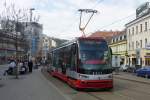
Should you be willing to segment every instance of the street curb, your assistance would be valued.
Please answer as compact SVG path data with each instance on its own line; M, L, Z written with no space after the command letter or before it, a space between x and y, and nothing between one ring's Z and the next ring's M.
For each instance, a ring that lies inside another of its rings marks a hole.
M122 77L114 76L116 78L129 81L141 83L145 84L150 85L150 83L148 82L140 81L132 79Z
M41 69L41 72L42 74L45 78L46 79L50 82L49 84L55 88L57 92L58 92L67 100L73 100L67 96L60 90L58 89L60 88L58 88L51 82L50 81L48 78L49 78L48 75L47 71L44 70L46 69Z

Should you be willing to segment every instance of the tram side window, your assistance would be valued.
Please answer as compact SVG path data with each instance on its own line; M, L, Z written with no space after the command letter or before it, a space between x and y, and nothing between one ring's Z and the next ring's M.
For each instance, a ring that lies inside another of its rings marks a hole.
M54 63L53 61L54 67L59 67L59 61L58 57L59 59L58 55L58 51L54 52Z
M71 70L75 70L76 66L75 68L76 64L76 44L73 44L71 47L71 57L70 55L71 63Z
M63 66L63 63L64 53L63 49L61 49L59 50L58 61L58 66L61 67Z
M70 60L71 54L71 46L69 46L65 48L64 59L65 64L66 62L66 67L70 67L71 65L71 58Z
M53 52L53 66L56 67L56 54L57 53Z

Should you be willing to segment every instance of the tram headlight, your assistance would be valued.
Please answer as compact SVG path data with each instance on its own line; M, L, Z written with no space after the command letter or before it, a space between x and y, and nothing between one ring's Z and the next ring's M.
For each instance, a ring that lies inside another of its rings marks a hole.
M82 78L89 78L89 76L79 74L79 77Z

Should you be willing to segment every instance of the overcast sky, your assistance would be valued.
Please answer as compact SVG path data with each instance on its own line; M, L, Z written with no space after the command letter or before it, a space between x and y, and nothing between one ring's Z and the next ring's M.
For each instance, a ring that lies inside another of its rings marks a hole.
M7 3L13 2L19 7L23 7L28 9L31 8L35 8L35 11L32 13L36 15L40 14L40 23L43 24L43 33L49 36L54 37L66 39L71 39L75 37L81 36L82 34L79 30L79 18L80 14L77 9L83 9L81 8L88 9L94 9L98 10L98 13L94 15L94 16L89 24L85 30L85 33L88 34L94 32L98 30L122 30L124 29L124 25L135 18L135 11L138 6L143 3L150 0L0 0L3 1L7 1ZM83 14L83 27L90 15L88 14ZM4 2L0 2L0 7L3 3Z

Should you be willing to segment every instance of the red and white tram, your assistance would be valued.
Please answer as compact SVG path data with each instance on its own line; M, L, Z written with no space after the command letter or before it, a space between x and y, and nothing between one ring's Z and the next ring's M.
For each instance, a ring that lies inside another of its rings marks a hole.
M52 61L51 72L52 75L57 77L65 81L70 85L75 88L81 89L96 88L113 88L113 78L112 74L111 57L111 50L108 46L107 42L104 39L100 38L81 37L71 42L66 43L61 46L56 48L51 51L51 57Z

